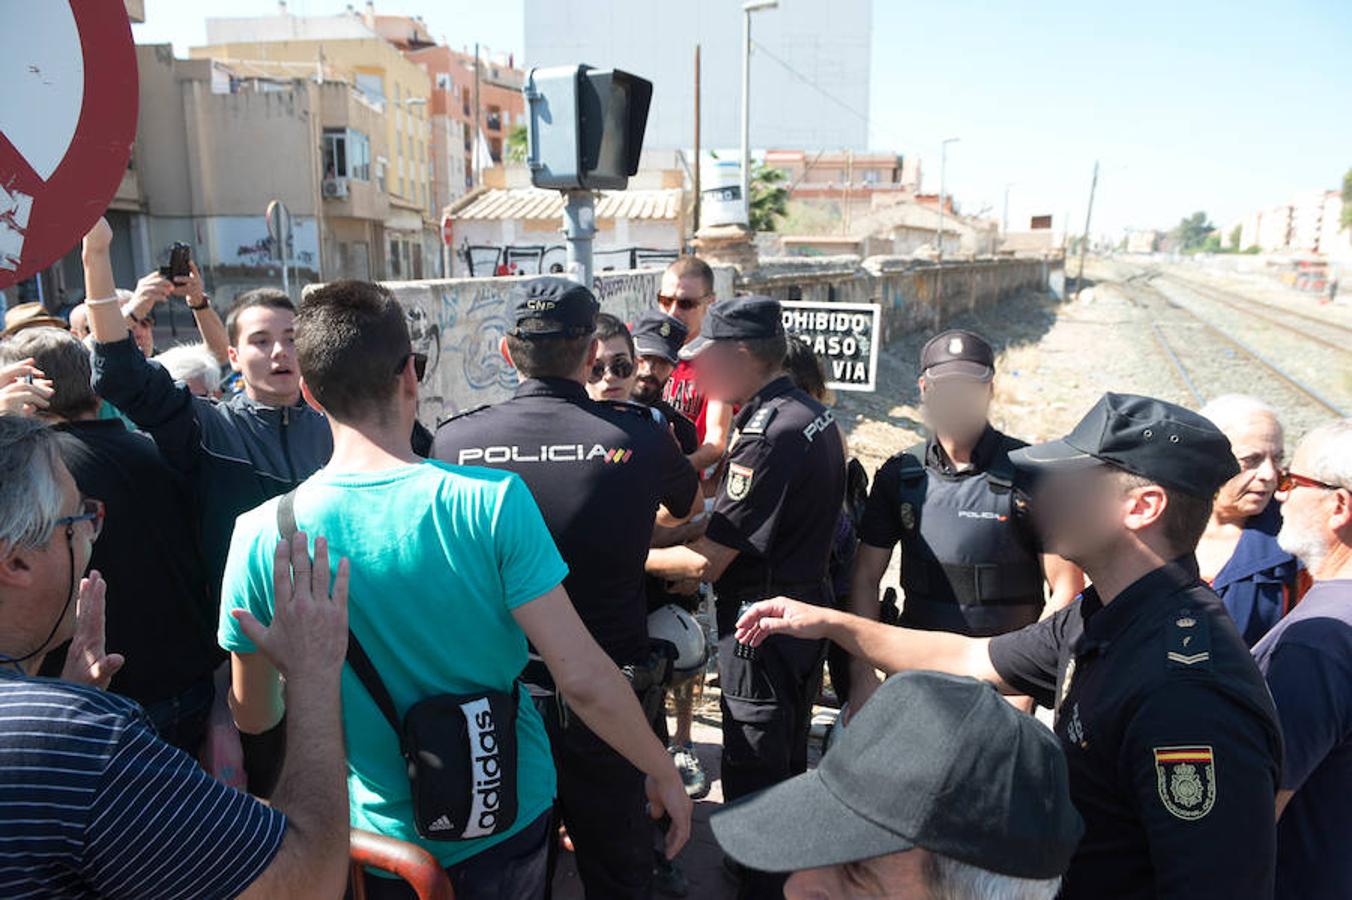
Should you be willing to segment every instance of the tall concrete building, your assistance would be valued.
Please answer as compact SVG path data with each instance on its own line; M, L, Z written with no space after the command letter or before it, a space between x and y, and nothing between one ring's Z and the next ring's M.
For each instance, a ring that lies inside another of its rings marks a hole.
M526 67L584 63L600 68L618 67L654 81L654 94L644 146L661 150L693 146L693 61L695 44L701 45L702 89L702 146L708 150L740 147L740 99L743 13L738 0L524 0ZM751 148L866 149L868 138L871 18L871 0L834 0L829 4L784 0L778 8L753 13L750 138Z

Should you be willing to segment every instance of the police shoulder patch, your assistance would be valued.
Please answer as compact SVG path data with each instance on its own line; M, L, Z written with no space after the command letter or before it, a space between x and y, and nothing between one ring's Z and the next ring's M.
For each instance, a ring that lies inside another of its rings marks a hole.
M1172 669L1210 670L1212 666L1209 621L1201 611L1185 608L1174 613L1166 626L1166 665Z
M1158 793L1164 807L1171 815L1186 821L1201 819L1212 810L1217 794L1214 753L1212 747L1207 745L1153 747L1153 753Z
M437 429L448 423L471 415L484 410L490 408L492 404L482 404L477 406L458 412L437 421Z
M731 500L743 500L749 493L754 473L752 468L733 463L729 467L726 482L726 492Z
M777 408L768 405L759 407L741 428L741 433L748 435L765 434L770 424L777 413Z

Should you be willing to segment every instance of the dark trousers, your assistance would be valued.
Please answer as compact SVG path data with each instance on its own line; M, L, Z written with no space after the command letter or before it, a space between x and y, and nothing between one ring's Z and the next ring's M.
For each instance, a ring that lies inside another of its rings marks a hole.
M557 813L574 844L576 863L585 893L590 900L649 900L653 890L654 823L648 815L644 775L591 731L574 712L568 711L566 724L561 722L556 698L537 698L536 703L547 726L557 773ZM550 878L552 882L556 852L551 850Z
M548 845L553 838L552 815L547 811L518 833L461 863L446 869L458 900L541 900L545 896ZM416 896L411 886L402 880L378 876L367 872L364 877L367 900L413 900Z
M751 660L737 657L733 632L737 606L720 604L718 665L720 677L723 743L722 774L724 800L731 802L805 772L812 705L820 686L824 643L776 636L762 643ZM739 898L780 898L786 876L748 871L743 878Z
M215 697L214 677L209 674L178 695L146 705L145 710L161 739L196 758L201 750L206 732L207 722Z

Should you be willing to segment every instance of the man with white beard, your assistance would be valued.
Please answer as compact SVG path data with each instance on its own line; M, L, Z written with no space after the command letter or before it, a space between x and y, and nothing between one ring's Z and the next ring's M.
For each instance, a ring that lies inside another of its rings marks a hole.
M1352 857L1345 852L1346 836L1352 832L1352 808L1347 801L1352 794L1352 419L1343 419L1318 428L1304 438L1279 483L1277 498L1283 502L1284 523L1277 537L1280 546L1303 561L1315 584L1295 609L1275 625L1252 650L1267 682L1279 715L1284 745L1283 770L1275 807L1278 815L1276 898L1352 897Z

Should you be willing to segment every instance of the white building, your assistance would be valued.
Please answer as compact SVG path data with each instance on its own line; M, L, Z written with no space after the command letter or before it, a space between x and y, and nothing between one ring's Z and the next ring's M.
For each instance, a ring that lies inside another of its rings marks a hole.
M736 0L525 0L525 59L528 67L585 63L598 68L620 68L653 81L654 93L644 146L669 150L693 146L693 62L696 43L701 46L702 147L722 149L740 147L740 100L743 12ZM871 0L839 0L826 4L786 0L777 8L752 13L752 41L765 49L752 51L750 141L753 148L780 147L800 149L866 149L870 82Z

